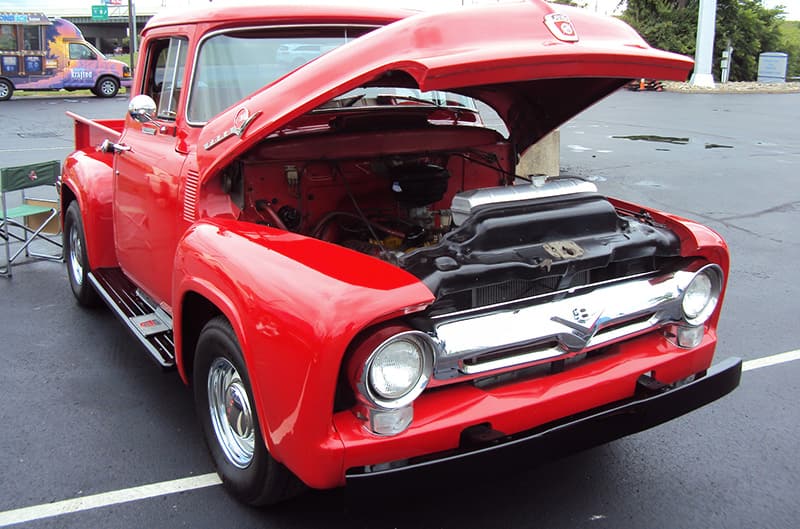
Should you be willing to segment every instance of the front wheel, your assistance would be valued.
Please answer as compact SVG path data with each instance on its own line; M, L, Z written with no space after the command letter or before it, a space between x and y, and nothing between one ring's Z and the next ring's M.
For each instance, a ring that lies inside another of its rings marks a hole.
M98 96L104 98L110 98L117 95L119 88L119 82L115 78L106 76L107 77L102 77L94 88L93 93Z
M270 455L261 434L256 410L253 404L251 385L236 336L228 321L223 317L217 317L208 322L203 329L198 340L193 375L194 395L197 414L202 426L208 447L224 486L241 501L253 505L263 505L272 504L295 495L304 487L289 470Z
M63 242L69 280L71 289L78 303L85 307L94 307L99 305L100 298L90 283L88 277L89 270L85 237L80 209L77 201L72 201L68 207L64 219Z
M5 101L10 99L13 93L14 89L12 84L8 81L4 79L0 79L0 101Z

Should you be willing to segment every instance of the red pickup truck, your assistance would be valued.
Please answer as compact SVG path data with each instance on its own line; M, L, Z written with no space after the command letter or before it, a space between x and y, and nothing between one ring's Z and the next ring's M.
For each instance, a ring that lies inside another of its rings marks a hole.
M74 115L77 150L65 161L61 195L69 281L81 306L106 301L161 366L175 366L194 393L198 415L216 468L228 489L245 503L269 504L296 492L301 484L320 488L506 450L531 460L589 447L656 425L724 396L740 383L741 360L729 359L711 366L729 259L725 242L712 230L691 221L604 196L593 183L570 177L539 178L514 172L519 156L547 133L633 78L686 79L692 60L651 48L624 22L535 0L430 14L382 8L293 5L206 9L192 14L156 16L144 30L129 110L124 120L90 120ZM475 101L490 106L506 126L503 132L487 127Z

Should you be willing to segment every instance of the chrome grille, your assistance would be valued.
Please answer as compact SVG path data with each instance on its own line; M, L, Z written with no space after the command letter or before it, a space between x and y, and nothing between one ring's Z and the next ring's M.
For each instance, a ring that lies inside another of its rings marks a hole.
M473 290L473 294L472 307L474 308L486 306L555 291L558 287L561 277L555 276L532 280L515 279L499 283L478 287Z
M553 360L598 348L620 339L643 333L682 318L681 302L684 290L694 276L689 270L665 274L645 274L569 289L510 302L433 317L433 335L440 342L433 378L441 380L495 373Z
M586 270L578 273L565 280L563 276L557 275L532 279L514 279L486 285L477 286L469 290L452 292L441 297L437 302L441 306L448 306L449 301L453 307L470 308L474 309L509 302L515 300L554 293L560 289L571 288L587 285L590 279L590 272Z

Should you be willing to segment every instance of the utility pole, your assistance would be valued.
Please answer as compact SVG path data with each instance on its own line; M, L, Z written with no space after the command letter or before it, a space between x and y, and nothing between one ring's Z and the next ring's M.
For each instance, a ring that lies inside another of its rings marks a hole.
M131 69L132 73L135 67L135 62L137 47L137 42L136 38L137 34L136 20L134 0L128 0L129 35L129 48Z
M695 66L694 71L689 84L700 87L713 88L715 85L712 73L714 42L716 18L716 0L700 0L697 29L695 61Z

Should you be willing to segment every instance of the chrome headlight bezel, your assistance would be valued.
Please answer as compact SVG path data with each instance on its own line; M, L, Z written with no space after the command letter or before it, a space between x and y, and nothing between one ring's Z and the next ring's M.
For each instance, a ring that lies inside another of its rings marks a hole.
M704 324L714 313L719 303L722 291L723 280L724 276L721 267L715 264L709 264L699 269L685 287L681 300L681 309L684 320L689 324L695 326ZM693 288L697 288L701 283L707 281L707 291L705 295L705 300L701 307L697 308L693 307L687 307L687 301L691 301L690 297L693 293Z
M419 331L407 331L393 335L382 342L374 349L365 362L358 385L359 391L370 404L379 408L388 409L396 409L407 405L414 401L424 390L431 378L433 370L434 344L428 335ZM376 362L382 353L386 352L388 347L400 341L404 341L411 344L419 351L420 361L415 374L411 377L414 381L407 389L395 397L383 394L373 386L373 371L376 367Z

